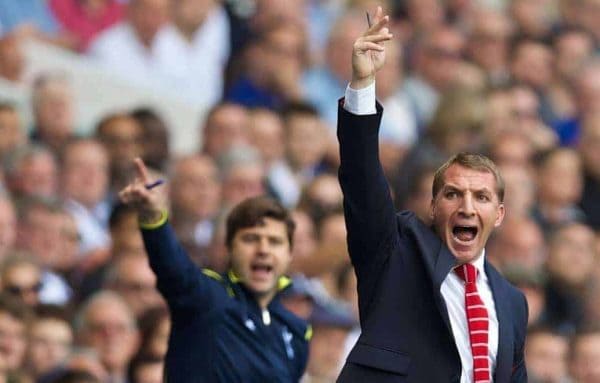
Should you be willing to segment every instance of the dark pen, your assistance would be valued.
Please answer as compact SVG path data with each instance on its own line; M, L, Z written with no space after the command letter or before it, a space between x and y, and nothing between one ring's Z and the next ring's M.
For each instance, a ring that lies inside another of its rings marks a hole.
M369 12L368 11L364 11L366 12L367 21L368 23L368 27L371 28L372 26L372 24Z
M145 187L148 190L150 190L165 183L165 180L163 179L158 179L158 180L149 184L146 184Z

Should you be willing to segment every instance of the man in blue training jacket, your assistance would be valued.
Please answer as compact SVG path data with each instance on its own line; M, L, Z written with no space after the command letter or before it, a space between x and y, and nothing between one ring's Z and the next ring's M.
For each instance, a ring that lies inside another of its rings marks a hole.
M166 205L153 185L143 161L136 159L137 178L119 193L122 202L136 207L144 242L152 268L157 276L157 287L168 303L171 315L172 326L166 358L165 381L178 383L215 382L297 382L301 377L306 365L308 353L308 341L312 332L305 322L286 310L279 301L279 292L291 283L284 275L291 261L292 238L295 225L288 211L272 199L265 197L249 199L236 206L228 216L226 227L226 243L230 257L230 269L224 276L208 269L201 270L194 265L179 244L169 223Z

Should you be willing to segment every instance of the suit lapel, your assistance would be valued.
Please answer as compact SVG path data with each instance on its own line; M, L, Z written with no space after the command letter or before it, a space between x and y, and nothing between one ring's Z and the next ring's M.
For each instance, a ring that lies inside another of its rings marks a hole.
M512 373L514 340L513 328L511 324L509 301L509 297L502 283L502 278L496 270L486 260L485 265L486 272L495 303L496 313L498 321L499 331L498 348L497 361L494 380L498 382L508 382Z
M453 334L446 305L441 294L441 285L456 263L456 259L450 252L446 246L442 244L437 256L432 277L434 286L435 300L439 311L450 333Z

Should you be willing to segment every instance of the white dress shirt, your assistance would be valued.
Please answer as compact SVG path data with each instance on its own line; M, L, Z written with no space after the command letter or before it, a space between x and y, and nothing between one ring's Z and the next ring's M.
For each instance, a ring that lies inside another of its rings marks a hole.
M116 24L99 35L91 45L88 53L114 72L121 74L124 78L141 86L162 89L176 89L177 95L192 103L209 107L215 104L222 96L224 71L230 52L230 26L225 9L221 6L216 6L207 16L189 42L173 24L166 24L156 33L149 48L144 46L139 39L132 25L126 21Z
M465 309L465 289L464 282L452 271L446 277L441 286L441 293L446 305L454 338L460 356L462 367L460 383L473 383L473 363L468 326ZM488 311L489 323L489 334L488 347L492 377L495 370L498 346L498 321L492 293L484 267L485 249L481 256L471 263L478 269L478 275L476 283L478 292ZM346 89L344 107L348 112L358 115L376 114L375 99L375 83L367 87L359 90L353 90L349 85Z

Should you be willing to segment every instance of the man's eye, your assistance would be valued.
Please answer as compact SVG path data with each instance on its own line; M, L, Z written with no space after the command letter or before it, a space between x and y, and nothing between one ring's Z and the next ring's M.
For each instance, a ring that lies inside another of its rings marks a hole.
M447 198L453 198L457 197L457 193L454 191L449 191L451 192L447 192L446 195Z

